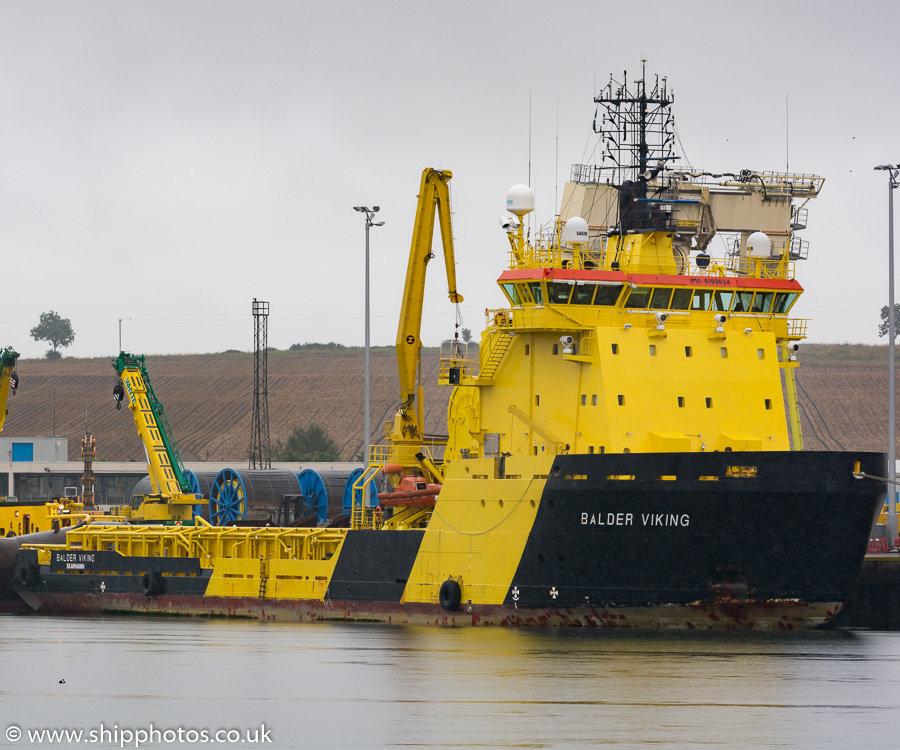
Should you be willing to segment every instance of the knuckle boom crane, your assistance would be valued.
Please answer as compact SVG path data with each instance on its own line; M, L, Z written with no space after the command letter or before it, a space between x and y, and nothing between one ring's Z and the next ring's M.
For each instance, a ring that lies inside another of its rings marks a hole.
M127 394L127 402L146 453L152 492L145 497L136 513L139 518L145 521L191 521L193 517L193 507L197 502L197 496L191 492L190 484L186 476L181 458L162 405L154 393L146 367L144 356L136 356L122 351L112 364L121 380L114 388L113 394L118 410Z
M420 337L427 265L433 257L432 244L436 215L440 226L448 286L448 295L451 302L458 304L464 300L457 290L451 220L449 182L452 176L452 171L426 168L422 174L396 344L400 383L401 402L394 420L391 442L392 450L391 460L401 465L404 471L422 471L439 483L440 477L432 463L423 456L424 425L422 393L419 375L421 362L421 344Z

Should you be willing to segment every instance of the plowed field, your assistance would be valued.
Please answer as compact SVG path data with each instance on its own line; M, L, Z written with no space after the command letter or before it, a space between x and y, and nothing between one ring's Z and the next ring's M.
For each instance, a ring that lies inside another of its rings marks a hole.
M80 441L86 425L98 442L98 457L113 461L145 459L128 411L115 409L111 391L117 379L108 359L64 359L57 361L19 360L20 390L10 400L4 436L38 437L56 434L69 438L69 459L76 460L80 454ZM245 461L249 450L254 365L252 353L148 357L147 364L154 389L164 406L181 451L209 461ZM340 447L341 460L353 460L362 447L364 360L363 353L271 352L268 359L268 400L271 441L282 440L296 427L319 422ZM846 360L832 363L814 356L803 362L802 351L798 379L805 448L812 449L853 449L884 450L887 445L887 366ZM394 352L382 350L372 352L372 442L381 442L384 421L390 419L398 402L398 378ZM424 369L426 432L446 435L445 414L451 388L437 386L437 352L426 352Z

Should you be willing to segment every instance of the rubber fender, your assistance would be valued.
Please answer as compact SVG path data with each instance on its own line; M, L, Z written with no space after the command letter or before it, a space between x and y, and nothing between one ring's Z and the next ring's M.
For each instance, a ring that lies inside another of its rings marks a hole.
M143 592L148 596L155 596L165 592L165 581L160 570L152 570L144 574L142 581Z
M439 599L441 607L446 611L454 611L459 608L461 601L461 589L459 584L456 580L448 579L442 583L439 593Z
M19 576L20 583L24 586L29 588L34 586L40 580L40 571L38 565L31 563L20 569Z

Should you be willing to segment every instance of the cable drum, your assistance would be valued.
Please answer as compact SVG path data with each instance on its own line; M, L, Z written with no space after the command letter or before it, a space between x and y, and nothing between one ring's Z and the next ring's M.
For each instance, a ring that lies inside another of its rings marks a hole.
M343 499L343 513L348 514L352 512L354 498L357 502L361 502L362 488L357 489L354 494L353 486L357 482L364 472L365 468L356 468L348 477L344 488ZM368 484L368 503L366 507L372 508L378 505L378 501L377 497L378 491L377 484L373 478Z
M141 502L143 497L150 493L152 490L151 481L149 475L148 475L138 480L130 494L129 505L132 509L137 509Z
M297 476L289 470L283 469L261 470L240 470L225 468L217 474L210 487L208 510L210 523L216 526L239 524L274 524L285 497L301 495L301 488Z
M184 473L190 484L191 492L200 495L203 499L208 499L210 490L216 477L219 472L215 471L199 471L185 470Z
M333 522L345 514L344 507L345 490L351 471L319 471L312 469L303 469L297 476L306 505L310 512L317 516L319 524L327 524Z

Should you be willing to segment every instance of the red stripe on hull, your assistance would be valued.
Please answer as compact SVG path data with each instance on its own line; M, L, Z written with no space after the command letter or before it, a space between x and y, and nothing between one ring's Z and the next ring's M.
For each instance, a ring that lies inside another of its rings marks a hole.
M834 618L846 606L841 602L807 604L797 601L768 601L712 602L654 607L523 609L502 605L463 606L457 612L445 612L439 605L349 601L277 600L246 597L190 596L166 596L150 597L140 594L101 595L84 592L67 593L23 592L22 597L39 612L51 614L80 614L127 613L148 615L214 617L268 620L299 623L331 621L415 625L496 627L578 627L620 629L737 630L792 631L820 627Z

